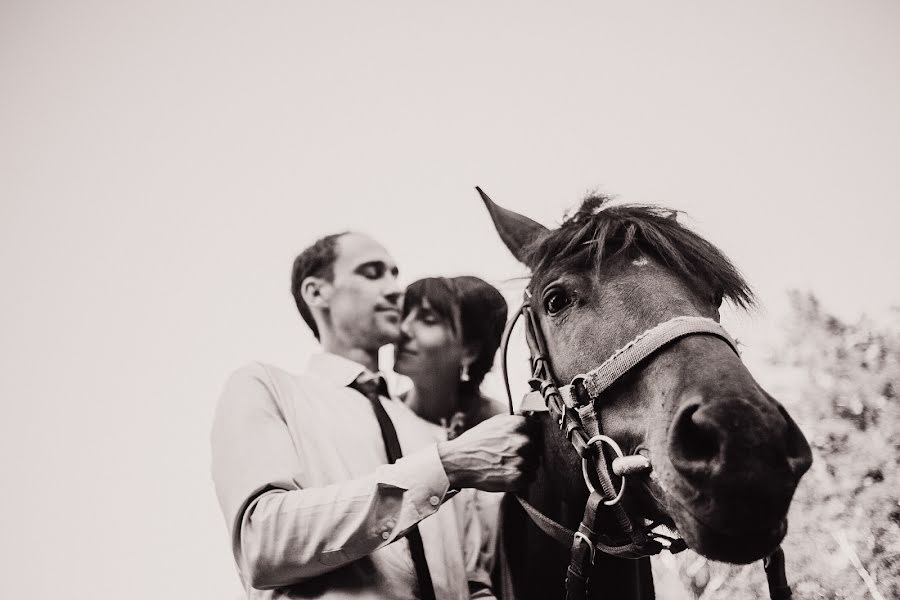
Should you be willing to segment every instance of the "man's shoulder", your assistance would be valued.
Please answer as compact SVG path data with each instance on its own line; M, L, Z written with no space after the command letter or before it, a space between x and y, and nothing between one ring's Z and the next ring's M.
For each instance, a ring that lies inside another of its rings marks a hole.
M295 393L301 390L315 390L320 393L323 389L340 387L326 371L316 369L317 363L312 360L300 371L291 371L272 364L260 361L253 361L238 368L231 373L228 379L228 383L254 381L268 388L273 392L286 392L291 389Z
M305 400L311 402L328 391L329 385L327 381L323 381L311 372L293 373L280 367L260 361L244 364L230 373L219 401L220 410L235 410L244 411L262 407L269 411L274 405L280 410Z
M259 361L253 361L242 366L236 369L230 374L229 379L258 379L264 381L281 378L290 378L298 376L276 366Z
M295 373L274 365L260 361L255 361L246 364L234 370L228 377L226 386L243 385L261 385L277 395L279 391L284 391L298 387L302 388L317 380L315 374L308 370Z

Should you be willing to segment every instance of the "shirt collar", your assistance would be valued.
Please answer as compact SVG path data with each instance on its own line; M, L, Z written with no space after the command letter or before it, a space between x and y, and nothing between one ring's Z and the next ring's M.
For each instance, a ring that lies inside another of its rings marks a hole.
M369 373L368 369L359 363L338 355L323 352L312 355L308 363L308 371L324 378L340 387L345 387L354 382L362 373ZM375 375L382 375L378 371Z

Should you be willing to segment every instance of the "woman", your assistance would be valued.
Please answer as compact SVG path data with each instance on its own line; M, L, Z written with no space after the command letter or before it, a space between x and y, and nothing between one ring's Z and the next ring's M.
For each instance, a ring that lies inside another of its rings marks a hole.
M401 328L401 340L396 349L394 370L412 379L413 386L402 399L421 417L446 429L448 438L452 438L489 417L505 412L504 406L481 395L480 386L491 366L501 339L507 315L507 304L498 290L477 277L464 276L452 278L427 278L415 282L406 289ZM461 528L471 598L492 599L491 576L494 562L501 495L467 489L460 494L459 501L471 503L468 514L477 516L476 522L464 523Z
M426 278L415 282L407 288L404 302L401 340L396 349L394 370L411 378L414 387L403 397L407 405L422 418L446 428L450 438L490 417L505 411L502 405L482 395L479 387L491 366L501 338L507 315L507 303L496 288L473 275L450 278Z

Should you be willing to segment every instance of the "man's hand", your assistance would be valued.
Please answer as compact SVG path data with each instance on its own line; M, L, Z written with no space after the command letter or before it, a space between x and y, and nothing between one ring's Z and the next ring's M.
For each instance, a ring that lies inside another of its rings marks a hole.
M470 487L486 491L512 491L523 488L533 470L535 461L533 445L528 435L526 417L514 415L499 415L486 420L452 440L438 444L438 451L452 489Z

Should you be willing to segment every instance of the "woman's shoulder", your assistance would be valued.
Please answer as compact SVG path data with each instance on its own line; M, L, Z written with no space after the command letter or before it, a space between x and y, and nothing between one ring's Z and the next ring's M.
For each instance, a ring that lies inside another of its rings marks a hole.
M508 414L508 410L506 406L498 401L479 393L478 402L474 403L473 409L471 413L471 421L470 426L474 426L483 421L499 414Z

